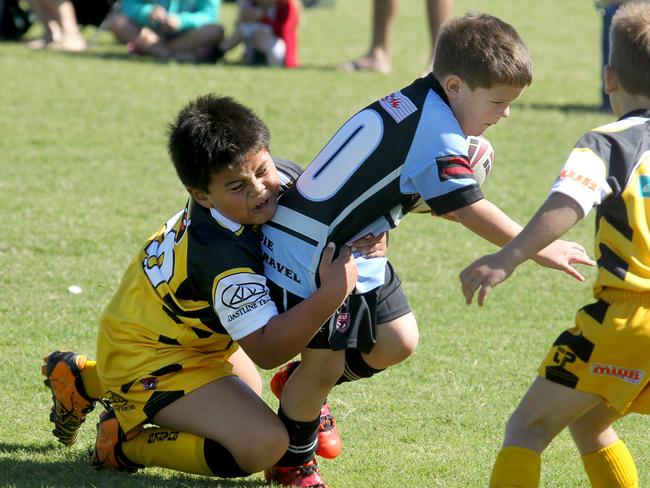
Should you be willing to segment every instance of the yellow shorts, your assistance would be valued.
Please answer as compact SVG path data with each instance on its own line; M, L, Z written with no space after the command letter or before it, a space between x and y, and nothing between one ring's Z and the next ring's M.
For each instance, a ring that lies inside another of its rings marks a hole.
M173 320L164 312L160 302L152 301L145 285L139 285L136 279L124 280L123 286L106 308L100 319L97 348L97 373L105 391L104 397L112 404L123 431L127 432L143 423L150 423L157 412L179 398L213 381L234 374L232 366L227 360L239 347L227 334L212 333L207 329L199 329L201 325L198 320L188 323L178 320Z
M622 414L631 412L650 413L650 392L648 385L650 370L650 295L618 290L606 290L598 296L598 301L582 308L577 313L574 327L567 330L558 337L538 370L540 376L559 384L584 392L596 394L604 398L607 403Z

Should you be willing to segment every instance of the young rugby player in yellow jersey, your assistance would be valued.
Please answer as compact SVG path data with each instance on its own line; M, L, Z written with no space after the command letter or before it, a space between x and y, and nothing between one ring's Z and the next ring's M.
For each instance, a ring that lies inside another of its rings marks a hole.
M540 455L555 436L567 426L581 454L585 469L593 488L638 488L638 478L634 461L625 445L612 428L614 422L631 412L650 414L650 215L650 3L629 3L619 9L613 19L611 34L612 45L609 65L604 68L604 85L618 120L590 131L581 138L569 156L547 200L521 233L500 251L477 260L461 273L462 286L468 305L477 289L479 306L483 304L492 288L507 278L519 264L568 231L596 205L596 252L598 273L594 287L595 302L579 309L573 327L562 333L556 340L539 369L539 374L507 423L503 446L494 465L490 487L536 488L540 481Z
M333 245L323 252L320 288L299 306L279 315L266 286L256 228L274 216L281 183L269 152L270 134L263 122L248 109L229 98L205 96L186 105L170 128L169 151L179 177L191 195L187 205L148 240L129 266L117 292L101 316L97 348L97 363L73 352L55 352L48 357L42 371L53 394L54 405L51 418L55 425L54 434L65 444L74 444L80 425L94 405L93 399L107 399L112 407L101 415L93 458L94 466L132 471L145 466L160 466L187 472L227 478L245 476L275 464L288 447L288 433L274 412L259 398L262 383L249 357L262 368L274 368L290 359L303 349L320 326L335 312L354 287L358 273L349 249L343 246L335 260Z

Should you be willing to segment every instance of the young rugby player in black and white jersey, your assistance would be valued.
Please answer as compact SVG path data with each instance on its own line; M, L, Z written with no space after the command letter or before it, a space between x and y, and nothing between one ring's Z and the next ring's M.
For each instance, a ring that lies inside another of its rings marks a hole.
M493 244L504 245L522 229L485 198L473 177L467 154L467 135L479 135L510 113L510 105L532 81L532 66L527 48L511 26L494 17L482 14L472 14L452 20L443 27L437 44L433 73L371 104L349 118L280 200L275 217L262 227L265 274L273 283L272 292L278 305L290 308L315 291L320 279L317 268L324 246L331 241L339 245L393 228L421 197L436 214L453 218ZM335 384L369 377L409 356L418 341L417 324L404 298L397 300L398 308L384 322L374 316L376 302L387 289L399 291L399 282L382 259L373 259L359 265L360 280L347 308L339 311L301 353L301 362L288 365L272 379L272 388L281 395L279 417L284 421L290 436L289 451L267 474L267 478L286 485L315 486L301 481L301 469L313 459L320 407ZM591 262L581 245L558 240L534 256L538 263L565 271L578 279L583 278L570 264Z

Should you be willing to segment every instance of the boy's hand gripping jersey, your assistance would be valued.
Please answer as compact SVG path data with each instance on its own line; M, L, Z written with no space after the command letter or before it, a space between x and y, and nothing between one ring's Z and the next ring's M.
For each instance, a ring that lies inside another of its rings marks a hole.
M262 249L266 276L284 289L305 298L317 288L317 270L323 248L330 240L339 246L370 233L376 235L398 225L403 215L411 210L420 196L436 214L444 214L480 200L484 196L473 177L467 153L467 141L447 102L444 92L433 76L429 75L398 91L378 100L356 114L343 125L300 176L293 187L283 195L274 218L263 227ZM382 259L366 261L381 264L359 272L362 277L368 274L375 275L361 292L381 284L384 272Z

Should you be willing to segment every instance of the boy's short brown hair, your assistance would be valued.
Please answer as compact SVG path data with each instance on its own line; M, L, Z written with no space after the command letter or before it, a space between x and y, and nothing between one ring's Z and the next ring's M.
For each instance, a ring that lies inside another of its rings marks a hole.
M533 74L531 57L527 47L512 26L494 16L480 13L469 13L464 16L453 18L443 26L437 41L433 69L434 74L440 82L445 76L453 74L458 76L473 89L478 87L489 88L497 84L511 86L524 87L531 84Z
M650 3L644 2L631 2L620 7L613 18L610 32L611 46L611 51L609 63L616 73L620 84L625 91L633 95L642 95L650 98Z

